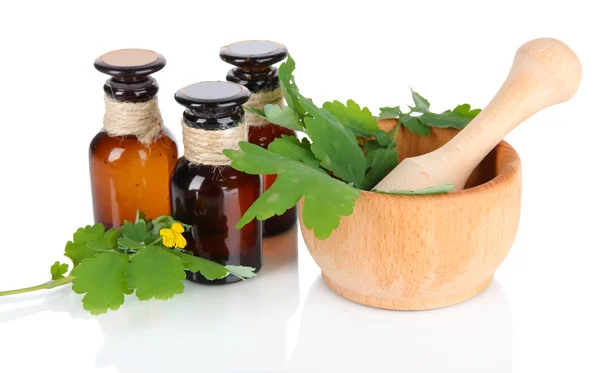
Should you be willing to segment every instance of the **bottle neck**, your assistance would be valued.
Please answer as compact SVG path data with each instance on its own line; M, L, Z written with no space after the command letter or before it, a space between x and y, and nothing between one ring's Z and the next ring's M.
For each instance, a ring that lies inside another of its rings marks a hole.
M134 135L143 145L148 146L155 140L162 130L162 117L158 105L158 101L155 97L149 100L142 102L124 102L116 100L105 94L105 113L103 123L104 130L108 133L109 136L116 137Z
M182 121L183 134L184 156L189 162L196 165L227 166L231 165L231 160L224 155L223 151L227 149L239 150L239 141L248 141L248 131L242 114L241 120L233 120L230 122L221 122L222 126L217 128L211 126L207 126L203 123L199 125L197 122L191 123L185 115Z
M266 90L256 93L252 93L250 100L245 105L250 106L260 110L264 110L265 105L276 105L283 106L283 93L281 87L271 90ZM248 112L246 114L246 121L249 127L257 127L264 126L271 123L265 118Z
M242 85L249 89L253 93L277 89L281 85L277 73L277 69L271 66L266 67L236 67L230 70L226 76L226 80Z
M208 130L226 130L244 124L245 118L243 109L238 105L227 108L208 108L186 109L183 114L184 123L189 127L194 128Z
M156 80L149 76L136 76L132 77L114 77L107 80L104 86L104 93L115 101L136 103L145 102L152 100L158 92L159 86Z

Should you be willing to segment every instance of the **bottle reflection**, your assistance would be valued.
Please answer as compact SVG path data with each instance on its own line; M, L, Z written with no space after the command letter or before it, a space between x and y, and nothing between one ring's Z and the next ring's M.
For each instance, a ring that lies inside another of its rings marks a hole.
M512 324L509 303L501 286L495 279L488 289L473 299L451 307L431 311L405 312L376 309L353 303L333 293L319 276L310 290L301 313L299 338L285 373L349 372L415 372L506 373L512 371Z
M185 292L168 301L157 301L141 302L129 298L125 307L97 319L105 340L103 346L97 354L96 365L100 367L113 365L120 373L189 371L192 367L196 371L225 372L281 372L286 363L287 341L286 327L288 321L296 311L299 303L299 289L297 255L298 231L297 227L281 235L264 240L264 261L262 269L256 278L226 286L207 286L186 282Z
M207 286L186 282L186 292L170 300L141 302L130 295L121 309L98 317L91 316L81 308L81 297L66 288L49 293L34 293L16 298L8 297L0 300L0 323L51 311L68 313L71 318L99 325L105 342L96 356L96 366L114 366L120 373L187 371L195 367L197 371L242 373L401 372L506 373L512 371L512 323L509 303L500 284L494 280L486 291L466 302L438 310L413 312L387 311L355 304L333 293L319 277L313 284L300 311L295 315L299 302L299 285L297 256L298 234L295 228L283 234L264 240L264 265L258 276L252 280L226 286ZM296 344L288 346L287 329L290 319L298 320L299 331ZM36 302L41 298L42 302L31 305L18 306L20 302ZM291 350L291 356L286 360L286 353Z

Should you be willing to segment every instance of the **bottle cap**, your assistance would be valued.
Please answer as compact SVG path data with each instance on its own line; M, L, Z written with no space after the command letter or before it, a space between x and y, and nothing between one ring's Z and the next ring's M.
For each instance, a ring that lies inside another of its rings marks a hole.
M220 51L220 56L222 60L230 64L243 68L247 67L251 68L262 67L268 67L283 60L287 57L288 51L286 47L282 44L271 41L257 40L250 40L248 41L241 41L222 47Z
M156 80L148 75L158 71L165 67L166 63L166 59L161 55L153 51L144 49L122 49L112 51L102 55L95 60L94 67L99 71L113 77L108 79L104 87L104 91L112 98L120 101L137 102L149 100L157 94L159 88Z
M223 61L236 66L227 73L226 80L243 85L251 91L255 93L265 90L272 90L278 88L280 84L277 74L277 69L271 66L285 59L288 54L287 48L282 44L271 41L249 40L251 41L242 41L222 47L220 52L220 56Z
M210 81L192 84L178 90L175 95L175 100L182 105L196 111L210 111L214 108L229 108L242 105L248 101L250 97L250 93L248 89L238 84L220 81Z

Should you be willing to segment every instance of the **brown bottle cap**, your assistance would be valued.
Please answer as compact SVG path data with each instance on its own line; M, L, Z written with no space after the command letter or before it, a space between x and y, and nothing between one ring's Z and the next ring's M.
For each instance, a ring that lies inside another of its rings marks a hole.
M97 58L94 63L94 67L99 71L113 77L106 81L104 88L105 93L115 100L126 102L139 102L148 101L156 95L159 89L158 84L155 79L149 76L165 67L167 61L162 55L150 50L142 49L121 49L106 53Z
M123 77L146 76L160 70L166 66L166 59L161 55L153 51L144 49L121 49L106 53L96 59L94 65L96 69L106 74L116 77Z

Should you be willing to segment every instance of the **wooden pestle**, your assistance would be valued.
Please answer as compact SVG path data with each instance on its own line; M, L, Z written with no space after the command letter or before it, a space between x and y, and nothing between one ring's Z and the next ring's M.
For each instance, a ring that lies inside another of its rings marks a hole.
M381 191L408 190L415 190L443 184L454 184L454 191L462 190L468 178L475 168L490 151L513 129L532 115L546 108L569 100L577 91L581 78L581 65L579 59L569 47L560 41L552 38L543 38L527 42L517 50L510 72L503 85L485 109L451 140L439 149L424 155L405 159L388 174L374 189Z

